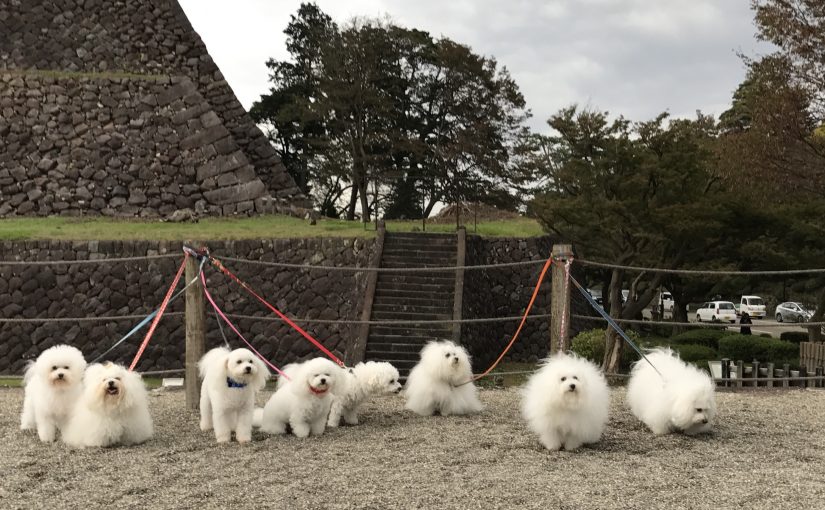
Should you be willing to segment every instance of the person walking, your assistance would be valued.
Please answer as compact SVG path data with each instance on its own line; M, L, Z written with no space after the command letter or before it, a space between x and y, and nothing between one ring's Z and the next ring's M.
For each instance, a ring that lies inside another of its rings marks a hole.
M750 325L752 324L752 320L747 312L742 312L740 320L740 334L745 335L752 335Z

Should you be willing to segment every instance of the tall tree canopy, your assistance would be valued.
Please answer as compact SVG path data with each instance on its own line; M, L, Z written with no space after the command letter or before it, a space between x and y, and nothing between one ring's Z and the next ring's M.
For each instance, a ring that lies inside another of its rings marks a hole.
M509 191L523 178L510 160L514 145L525 130L523 124L529 114L515 81L494 59L477 55L468 47L445 38L436 39L424 32L370 19L356 19L340 28L314 4L303 4L286 29L290 61L269 61L272 89L252 107L253 118L270 127L270 137L296 181L315 198L323 214L354 219L357 205L366 221L377 206L376 199L384 200L383 208L388 217L419 217L429 215L437 201L455 202L467 197L513 207L518 203Z

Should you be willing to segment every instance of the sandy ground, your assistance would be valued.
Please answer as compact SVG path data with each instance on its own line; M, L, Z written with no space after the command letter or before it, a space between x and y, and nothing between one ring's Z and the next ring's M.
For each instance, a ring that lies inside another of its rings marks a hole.
M623 388L613 389L611 419L602 442L576 452L547 452L526 429L519 415L519 395L517 389L489 389L480 393L486 408L479 416L422 418L404 411L400 396L377 399L363 408L361 425L334 430L322 436L304 440L256 434L252 445L217 445L212 435L199 432L196 413L185 410L183 392L155 393L150 401L157 436L143 446L73 451L61 444L41 444L34 435L20 433L18 426L22 389L0 389L0 508L26 508L152 508L281 508L437 508L442 509L489 508L697 508L824 508L825 499L825 390L758 391L718 394L720 421L715 434L696 439L675 435L654 438L625 408Z

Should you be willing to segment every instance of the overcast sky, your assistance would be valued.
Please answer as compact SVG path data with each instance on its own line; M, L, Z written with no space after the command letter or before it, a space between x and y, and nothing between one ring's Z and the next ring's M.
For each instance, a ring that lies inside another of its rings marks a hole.
M546 131L546 119L564 106L575 103L626 116L633 120L646 120L667 109L673 116L693 116L697 109L717 115L728 107L732 93L745 76L745 69L736 52L754 55L767 52L765 44L757 43L749 0L320 0L315 2L340 25L354 16L389 17L397 24L429 31L471 46L475 52L493 57L510 70L534 115L530 123L535 130ZM247 108L269 89L266 59L288 59L283 31L301 0L180 0L181 5L243 105Z

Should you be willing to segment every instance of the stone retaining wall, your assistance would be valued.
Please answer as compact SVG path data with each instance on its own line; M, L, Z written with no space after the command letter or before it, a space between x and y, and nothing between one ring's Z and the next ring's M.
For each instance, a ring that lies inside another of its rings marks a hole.
M182 259L181 242L116 242L94 241L90 242L7 242L0 244L0 260L64 260L140 256L162 253L181 253L181 257L136 262L45 266L0 266L0 315L7 318L70 317L147 314L160 303ZM294 317L334 320L359 318L366 279L362 274L347 272L313 272L225 262L227 267L279 309ZM140 319L94 322L0 323L0 374L20 374L28 361L53 344L66 343L77 346L90 361L130 330ZM227 256L246 259L294 263L367 266L373 247L373 239L328 238L222 242L209 242L209 248L216 257ZM318 353L313 346L280 320L239 319L234 321L241 332L266 357L283 364ZM183 316L170 316L162 319L137 368L142 371L183 368L184 363L185 328ZM225 276L208 268L208 286L216 301L226 313L272 317L272 313ZM301 324L328 348L342 357L356 330L352 325L332 324ZM107 359L129 364L145 334L145 328L116 349ZM207 349L223 342L213 312L207 311ZM183 312L185 301L181 298L170 306L169 312ZM229 329L225 329L233 348L242 344Z

